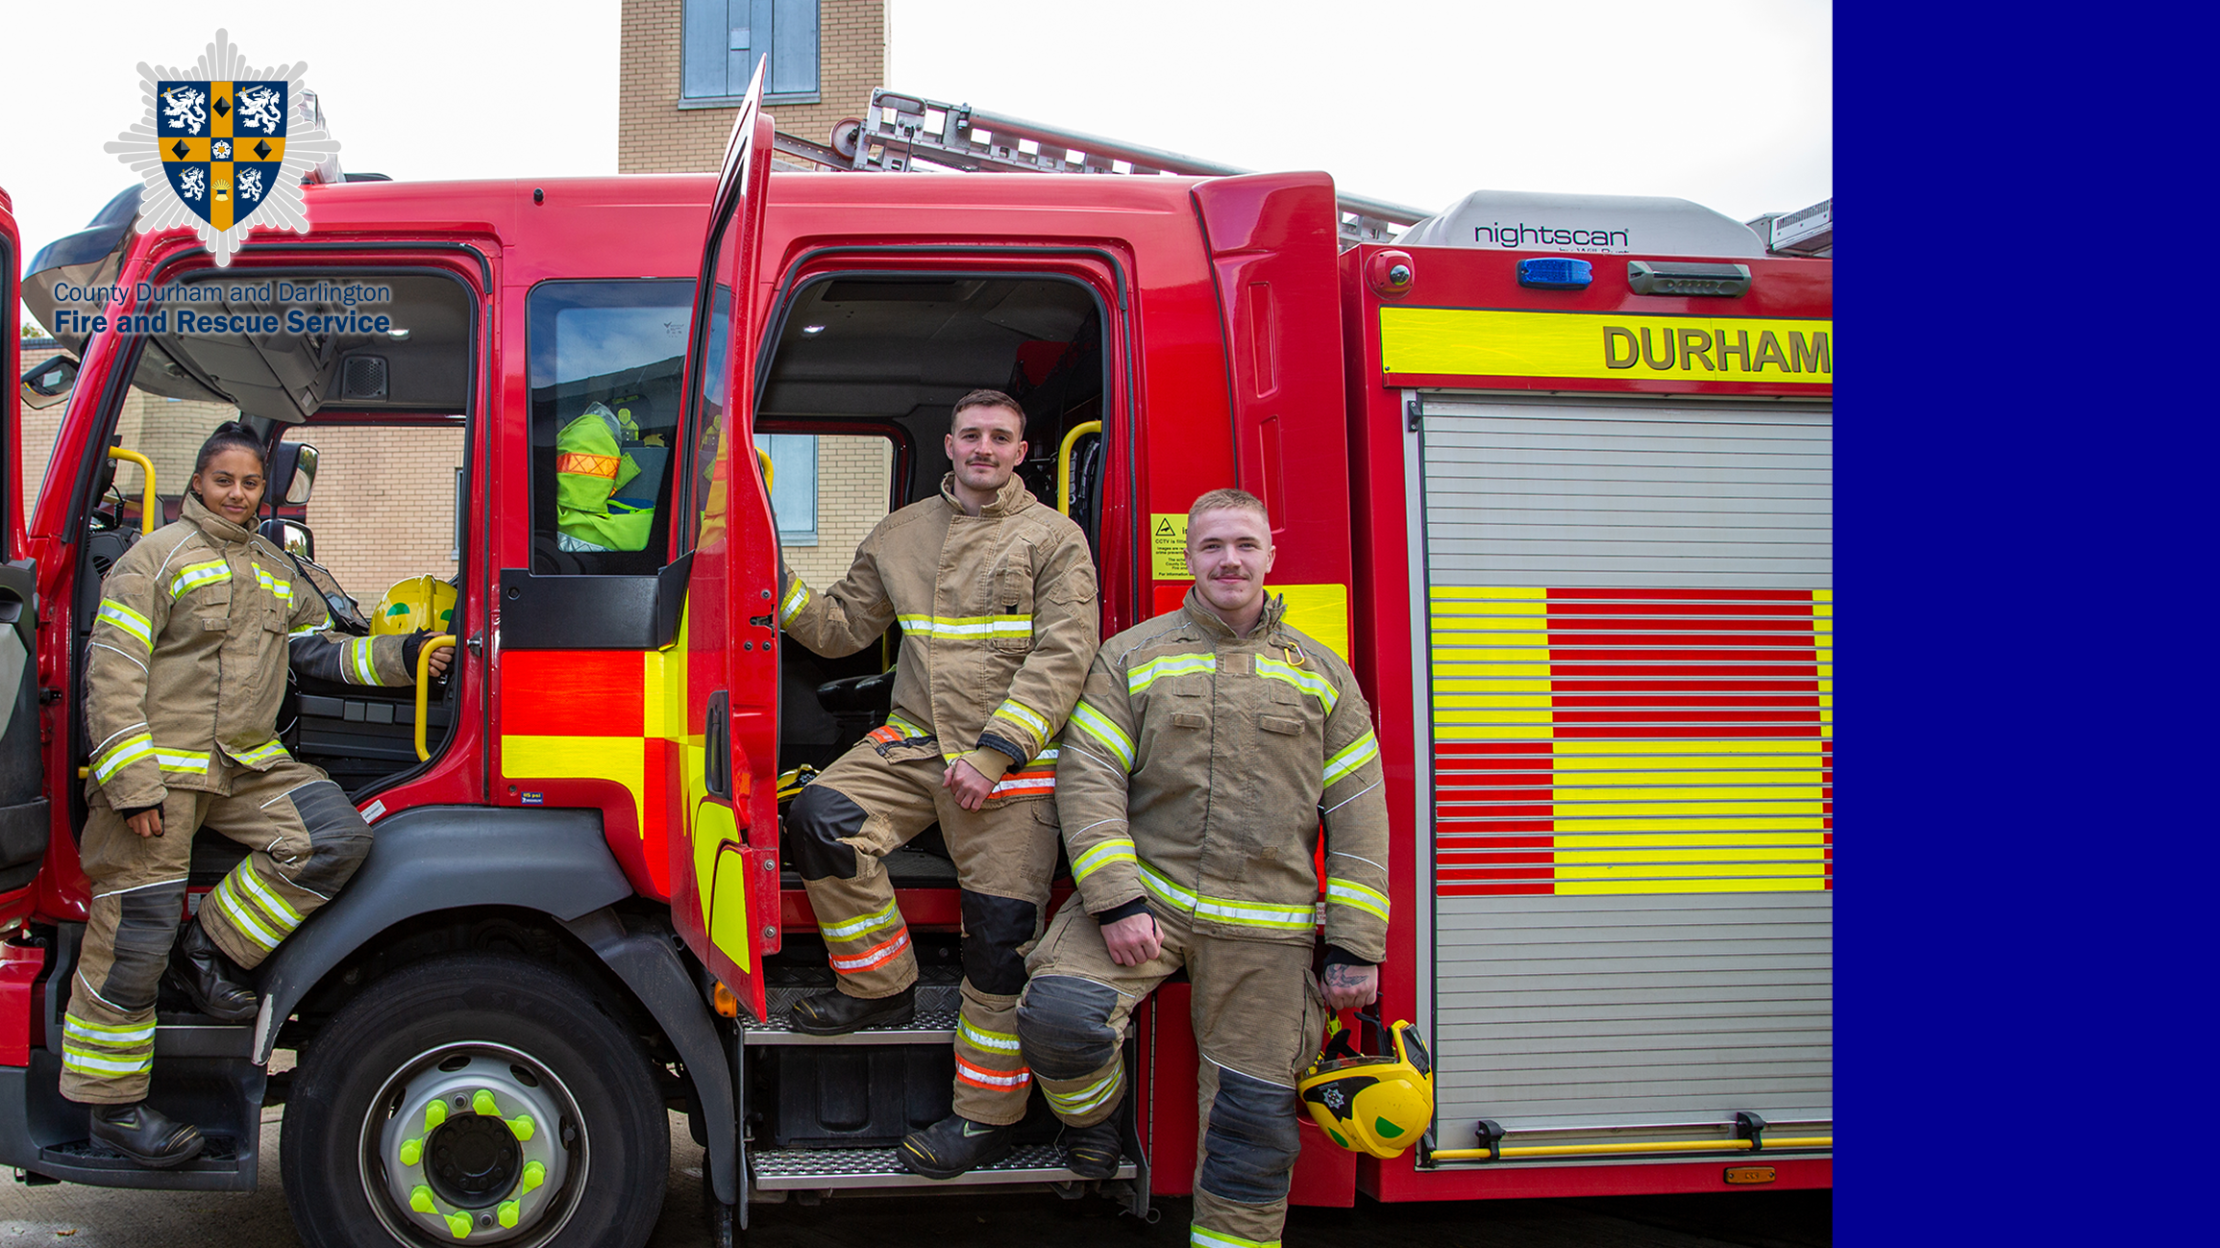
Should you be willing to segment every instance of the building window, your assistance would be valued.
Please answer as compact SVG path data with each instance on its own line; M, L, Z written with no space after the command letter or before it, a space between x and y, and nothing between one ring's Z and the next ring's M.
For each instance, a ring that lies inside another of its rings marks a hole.
M769 57L765 89L769 102L816 103L819 88L819 0L684 0L682 104L736 103L745 93L759 58Z
M815 545L817 541L817 437L813 435L779 434L756 434L755 444L770 456L773 473L771 499L778 525L778 536L782 545Z

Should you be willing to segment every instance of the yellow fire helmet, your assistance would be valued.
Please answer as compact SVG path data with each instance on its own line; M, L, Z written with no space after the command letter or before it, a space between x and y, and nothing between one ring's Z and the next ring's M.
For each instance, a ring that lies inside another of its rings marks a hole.
M1435 1116L1431 1056L1415 1025L1401 1019L1385 1030L1387 1052L1379 1055L1358 1054L1349 1032L1333 1017L1326 1046L1298 1083L1298 1097L1312 1118L1335 1144L1350 1151L1385 1159L1398 1157L1425 1132ZM1380 1030L1377 1014L1360 1012L1358 1017Z
M375 610L372 620L372 635L407 634L422 628L437 633L451 633L457 593L455 587L428 574L397 582L390 588Z

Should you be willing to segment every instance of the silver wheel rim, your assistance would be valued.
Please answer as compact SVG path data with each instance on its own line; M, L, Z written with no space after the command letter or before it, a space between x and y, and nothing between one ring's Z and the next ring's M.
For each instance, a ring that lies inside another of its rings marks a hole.
M526 1052L491 1042L455 1042L431 1048L404 1063L384 1081L365 1114L359 1141L362 1181L372 1211L398 1240L422 1244L500 1244L529 1248L546 1243L566 1225L578 1207L590 1167L589 1140L574 1097L560 1078ZM474 1182L457 1183L451 1157L459 1150L483 1161L488 1140L500 1138L505 1166L482 1167Z

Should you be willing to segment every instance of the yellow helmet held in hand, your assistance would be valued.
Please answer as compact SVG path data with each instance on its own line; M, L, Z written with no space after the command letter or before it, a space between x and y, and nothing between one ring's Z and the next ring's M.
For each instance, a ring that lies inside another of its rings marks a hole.
M373 635L406 634L422 629L437 633L451 633L453 626L453 611L457 598L456 588L428 574L395 583L376 607L371 623Z
M1399 1020L1386 1030L1388 1052L1380 1055L1358 1054L1350 1034L1334 1017L1326 1045L1298 1083L1301 1104L1334 1143L1347 1150L1385 1159L1399 1156L1422 1136L1435 1117L1430 1053L1413 1023ZM1378 1016L1361 1012L1357 1016L1379 1028Z

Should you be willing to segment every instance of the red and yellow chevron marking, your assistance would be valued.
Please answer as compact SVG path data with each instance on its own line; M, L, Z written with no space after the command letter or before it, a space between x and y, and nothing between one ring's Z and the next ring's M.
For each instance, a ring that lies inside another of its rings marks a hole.
M1566 589L1434 588L1431 605L1438 892L1443 895L1821 891L1832 887L1832 604L1829 590Z

